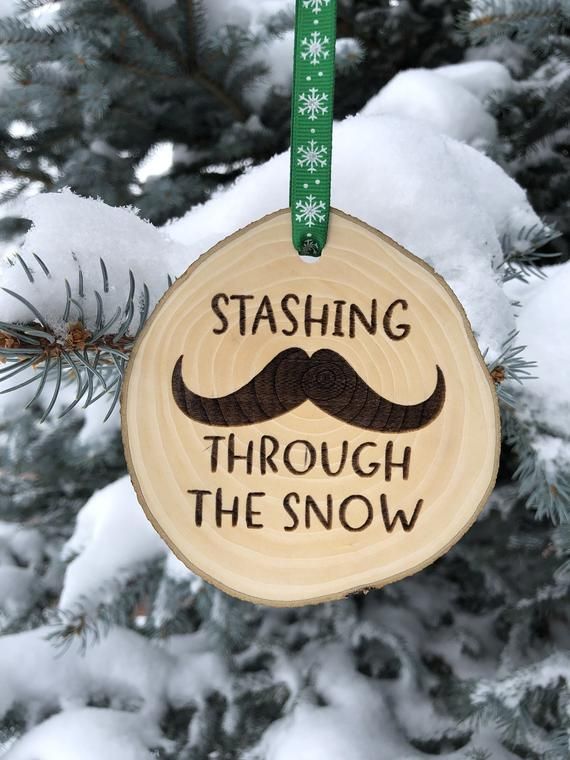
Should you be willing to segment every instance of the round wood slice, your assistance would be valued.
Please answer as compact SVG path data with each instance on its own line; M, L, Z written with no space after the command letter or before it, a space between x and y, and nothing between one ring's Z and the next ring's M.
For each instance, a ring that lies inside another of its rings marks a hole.
M377 231L337 211L332 212L328 243L322 256L310 263L298 256L291 243L290 211L282 210L236 233L197 260L163 297L138 340L128 367L122 402L123 438L131 477L145 514L179 558L192 570L220 588L243 599L288 607L340 597L357 590L384 585L421 569L446 552L471 525L490 494L496 478L500 443L497 395L460 303L443 280L426 264Z

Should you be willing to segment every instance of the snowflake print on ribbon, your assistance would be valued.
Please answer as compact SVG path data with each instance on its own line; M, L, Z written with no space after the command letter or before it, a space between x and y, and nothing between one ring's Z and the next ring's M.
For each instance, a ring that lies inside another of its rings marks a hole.
M303 38L301 42L302 48L301 56L303 60L309 60L312 65L317 65L329 57L329 52L328 47L330 43L329 37L322 35L320 32L314 31L307 37Z
M324 105L328 102L328 93L320 92L317 88L313 87L305 93L301 93L299 100L299 113L304 116L308 116L309 120L314 121L318 118L318 116L326 114L328 111L328 105Z
M296 201L296 218L297 222L306 224L307 227L311 227L318 222L323 222L325 218L325 213L326 207L324 202L317 199L314 195L310 194L303 200Z
M307 144L298 147L298 153L297 164L301 167L307 169L309 173L313 174L320 168L326 167L328 159L327 156L328 151L326 146L318 143L314 140L310 140Z
M334 79L334 68L336 41L336 3L329 0L296 0L295 38L294 42L295 60L292 100L291 161L290 201L293 245L301 255L319 256L326 243L329 223Z
M303 0L303 6L310 9L315 13L320 13L323 7L327 7L331 0Z

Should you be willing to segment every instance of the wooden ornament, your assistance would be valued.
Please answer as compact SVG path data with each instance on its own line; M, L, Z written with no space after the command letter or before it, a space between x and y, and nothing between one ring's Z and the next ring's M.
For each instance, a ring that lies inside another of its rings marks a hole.
M282 210L236 233L196 261L163 297L138 340L128 366L122 401L123 437L128 464L137 495L150 521L177 555L189 568L220 588L246 600L288 607L338 598L357 590L381 586L418 571L446 552L471 525L490 494L496 478L500 442L497 394L460 304L444 281L426 264L377 231L338 211L332 212L327 246L320 258L308 263L292 248L290 211Z

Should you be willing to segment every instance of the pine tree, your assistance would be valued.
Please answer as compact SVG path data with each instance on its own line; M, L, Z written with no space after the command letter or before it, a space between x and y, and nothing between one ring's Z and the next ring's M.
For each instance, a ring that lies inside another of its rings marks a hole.
M147 2L143 0L64 1L55 13L49 9L54 3L31 0L20 3L21 14L0 19L0 43L15 80L12 88L5 85L0 100L0 170L15 181L4 190L7 199L29 188L51 190L63 187L119 205L132 205L157 225L182 214L193 204L204 201L215 189L230 183L248 166L261 163L288 146L289 70L275 71L268 56L278 46L290 49L294 14L285 9L274 14L253 33L236 12L236 20L217 30L223 11L219 7L213 20L207 15L201 1ZM459 60L463 44L455 23L462 6L460 2L424 6L421 2L394 4L385 3L342 3L339 10L340 38L348 44L339 48L339 78L335 109L339 119L357 110L400 69ZM142 181L135 170L142 160L164 142L174 145L174 161L168 173ZM13 122L26 122L29 130L22 135L9 130ZM4 235L20 228L12 218L3 221ZM365 47L367 66L359 65Z
M422 0L340 2L336 116L354 114L380 92L368 115L340 124L334 140L339 177L354 164L363 190L358 209L395 226L384 231L421 248L425 235L398 196L424 189L414 211L421 220L448 220L466 238L426 242L426 256L461 291L501 398L505 445L498 486L478 523L449 554L420 574L381 590L313 608L271 610L239 602L213 589L180 565L144 519L126 475L116 413L122 377L135 338L159 296L194 256L221 238L230 209L238 222L281 182L286 193L286 156L267 161L288 146L292 14L286 3L203 0L19 0L0 21L0 170L6 179L0 232L7 241L0 302L0 376L4 393L0 431L0 758L50 760L66 751L76 757L254 760L370 760L436 756L452 758L568 758L569 747L567 634L570 574L570 442L565 384L564 293L569 267L551 253L567 250L568 6L563 2L429 2ZM497 165L439 132L493 126L486 110L498 120L498 139L479 143L528 193L538 217ZM420 83L429 106L414 122L406 110L416 71L393 78L403 69L434 68ZM482 183L457 206L480 230L438 213L470 181ZM164 145L173 159L153 177L141 172L141 164ZM437 69L463 60L469 29L469 59L491 58L491 67ZM157 226L182 216L162 233L127 211L108 206L131 206ZM466 125L460 109L468 101L481 123ZM381 163L361 147L371 135L376 144ZM508 64L516 84L498 88L509 76L493 60ZM431 152L442 146L449 166L440 167ZM387 191L373 168L388 171ZM352 182L341 201L362 189ZM402 169L387 168L393 151Z
M472 12L464 16L463 25L472 42L488 50L493 57L511 66L519 84L514 91L494 104L503 141L500 147L501 160L505 162L509 171L526 189L535 209L561 232L563 239L557 241L556 250L568 254L568 225L569 169L568 133L569 83L566 74L570 57L569 28L570 17L567 3L557 0L542 2L477 2L472 4Z

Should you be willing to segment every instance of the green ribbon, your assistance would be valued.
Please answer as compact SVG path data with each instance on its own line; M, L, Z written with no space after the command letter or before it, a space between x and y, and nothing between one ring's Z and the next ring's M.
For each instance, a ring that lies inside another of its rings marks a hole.
M325 246L328 232L330 208L333 109L334 99L336 24L336 0L296 0L296 11L293 82L292 93L290 204L292 219L292 238L296 250L303 255L319 256Z

